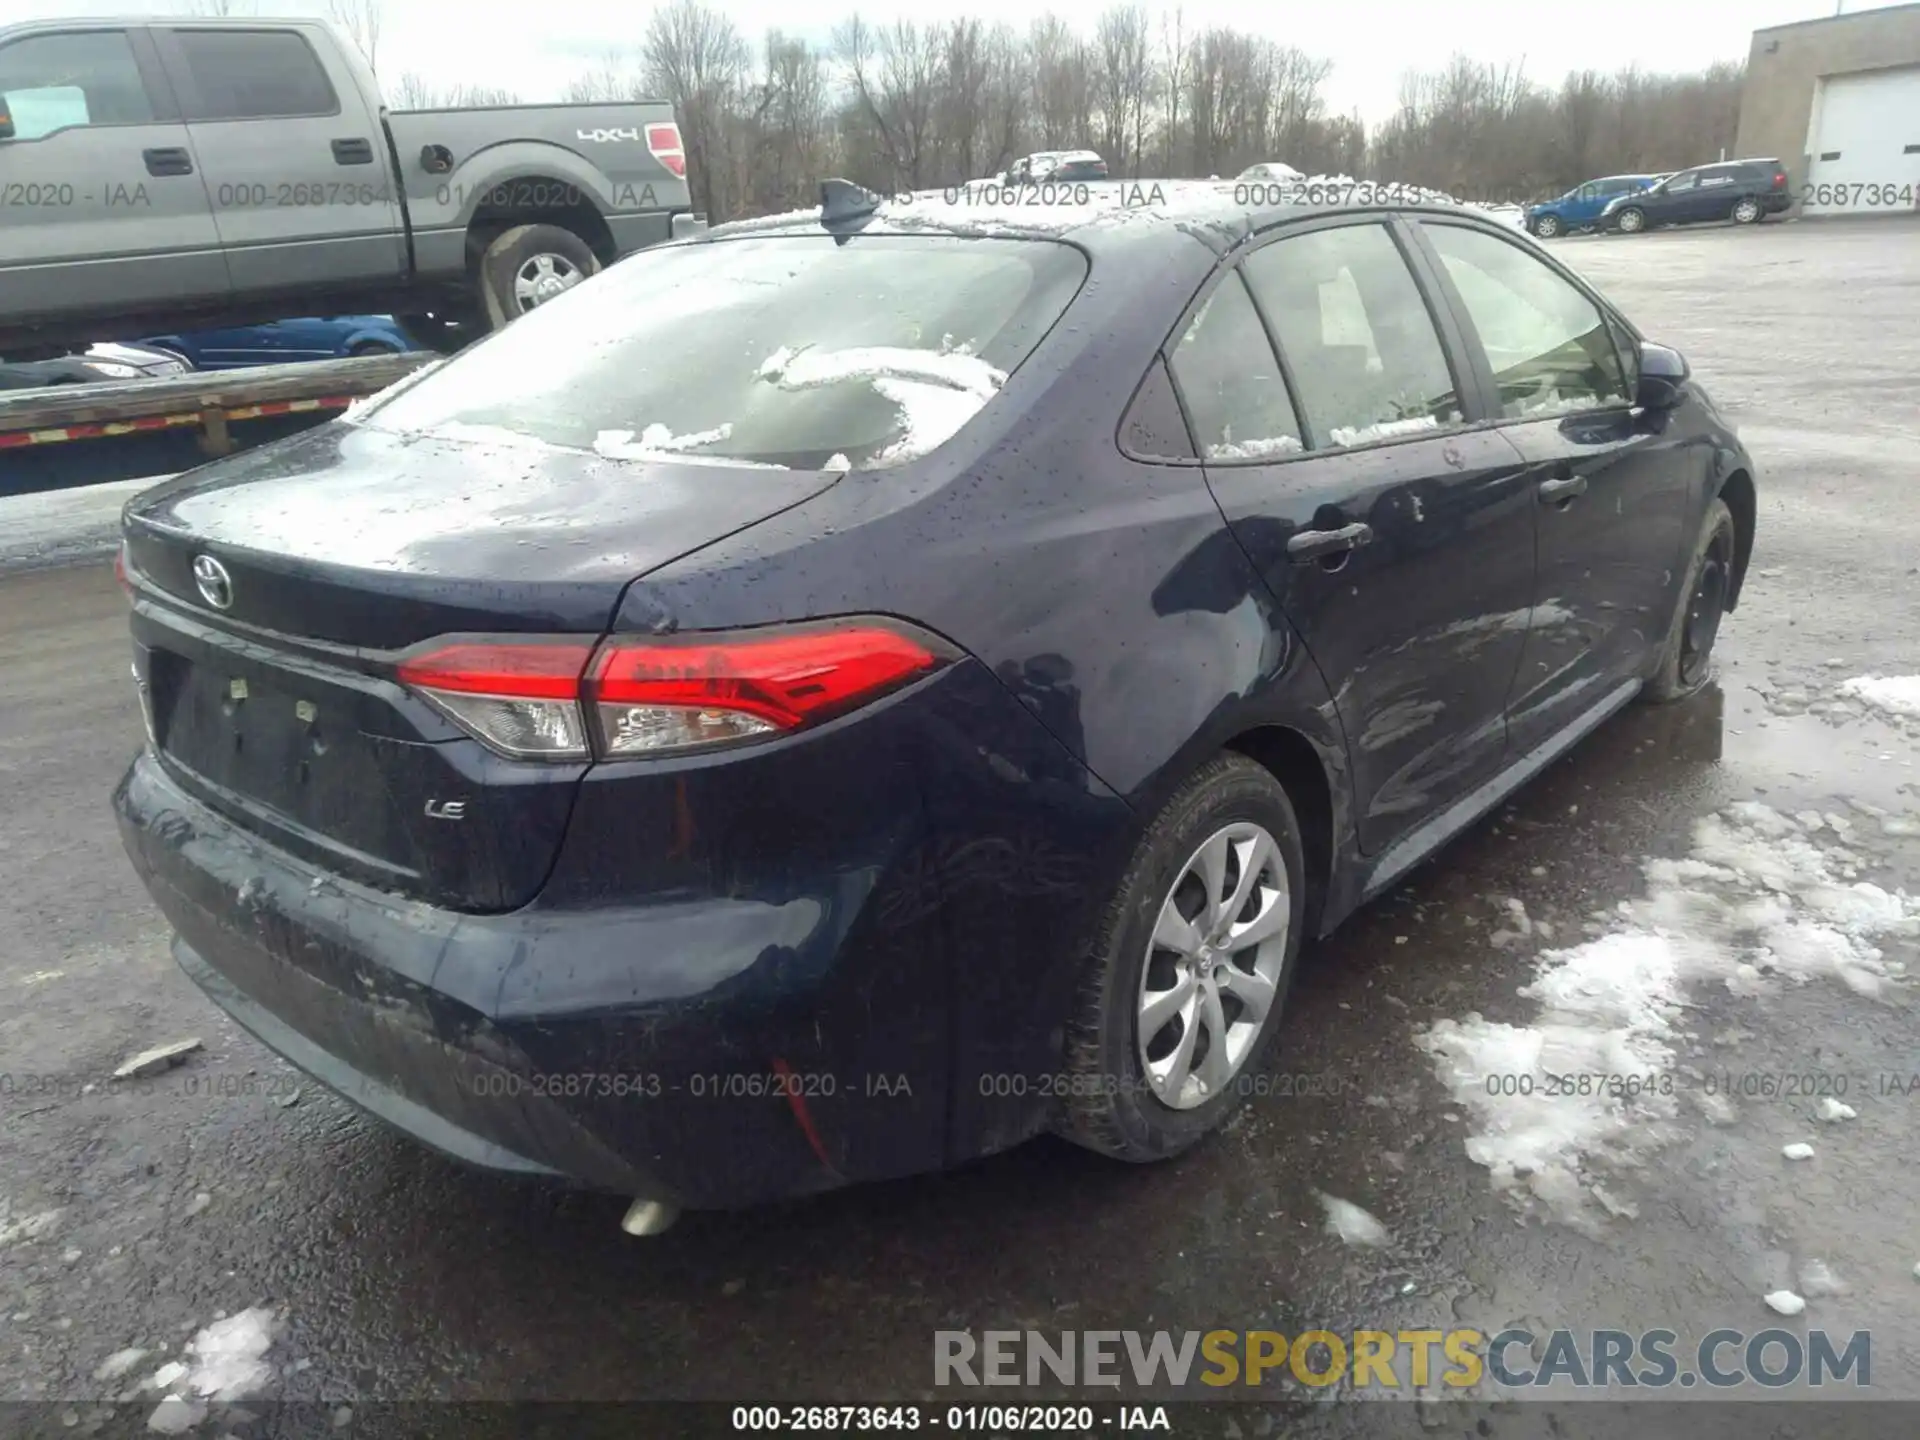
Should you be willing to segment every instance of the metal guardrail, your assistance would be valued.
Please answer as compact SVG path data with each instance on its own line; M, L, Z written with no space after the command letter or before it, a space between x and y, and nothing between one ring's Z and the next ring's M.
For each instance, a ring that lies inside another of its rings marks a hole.
M201 428L203 450L216 456L234 449L229 424L276 415L344 409L356 399L378 392L442 357L429 352L410 353L308 362L91 385L68 385L0 393L0 451L22 447L180 428Z

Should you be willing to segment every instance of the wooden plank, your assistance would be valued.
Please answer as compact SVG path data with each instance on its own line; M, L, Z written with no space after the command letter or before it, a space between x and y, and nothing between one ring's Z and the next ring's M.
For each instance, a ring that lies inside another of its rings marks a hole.
M440 357L429 352L395 354L267 366L90 385L67 385L0 393L0 432L58 429L62 427L167 415L199 415L208 411L223 412L266 402L376 393Z

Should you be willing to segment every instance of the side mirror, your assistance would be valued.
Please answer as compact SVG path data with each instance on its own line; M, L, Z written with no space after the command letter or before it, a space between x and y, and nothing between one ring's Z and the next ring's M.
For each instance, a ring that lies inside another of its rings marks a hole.
M1644 341L1640 347L1640 372L1636 404L1649 411L1667 411L1678 407L1686 398L1690 367L1684 356L1674 349Z

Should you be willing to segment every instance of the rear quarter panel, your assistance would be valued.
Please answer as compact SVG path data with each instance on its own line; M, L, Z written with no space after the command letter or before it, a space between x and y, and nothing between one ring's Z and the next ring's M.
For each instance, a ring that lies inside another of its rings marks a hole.
M670 105L645 103L567 106L521 106L389 113L387 120L401 176L419 271L426 276L457 274L465 269L464 232L482 206L559 209L586 202L606 218L616 237L630 229L624 218L690 208L689 186L652 156L645 140L645 125L673 121ZM454 168L444 173L431 173L423 162L423 149L438 146L451 153Z
M955 1022L954 1149L961 1156L1013 1142L1044 1123L1047 1106L1037 1083L1014 1095L992 1093L995 1073L1042 1076L1059 1071L1063 1033L1091 935L1145 821L1204 760L1246 729L1277 724L1303 733L1332 772L1344 770L1344 747L1324 684L1229 532L1197 466L1144 464L1121 454L1115 433L1141 376L1216 258L1202 244L1160 231L1137 252L1098 257L1083 295L985 413L926 462L851 476L816 501L645 576L626 593L619 628L708 628L871 611L898 614L940 632L974 655L1050 741L1022 760L1033 777L1013 803L987 808L957 786L927 795L933 835L957 852L1057 857L1049 886L1028 891L998 883L947 892L948 959ZM921 861L935 874L951 861L930 854Z

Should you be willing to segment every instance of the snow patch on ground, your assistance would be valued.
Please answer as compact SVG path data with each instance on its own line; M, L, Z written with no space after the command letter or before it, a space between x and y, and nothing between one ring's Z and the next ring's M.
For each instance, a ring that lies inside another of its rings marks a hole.
M1673 1136L1686 1081L1662 1089L1677 1073L1675 1025L1691 985L1721 985L1734 994L1753 995L1818 979L1837 980L1859 995L1876 996L1905 980L1905 965L1886 956L1875 941L1920 934L1920 900L1855 878L1865 862L1823 816L1792 817L1753 801L1696 821L1690 855L1645 862L1646 894L1621 906L1612 931L1577 946L1543 952L1533 979L1517 991L1538 1009L1522 1026L1490 1021L1477 1013L1438 1022L1416 1036L1456 1104L1471 1115L1466 1151L1524 1213L1541 1213L1596 1235L1607 1216L1631 1212L1600 1183L1639 1163ZM1509 905L1511 941L1527 937L1535 928L1515 901ZM1708 1118L1722 1124L1736 1117L1724 1102Z
M1881 722L1920 740L1920 675L1889 676L1867 675L1838 680L1830 674L1761 688L1760 697L1772 713L1784 716L1812 715L1835 727L1862 720ZM1911 823L1897 819L1889 833L1920 833L1904 827ZM1823 667L1830 673L1846 664L1840 659L1829 659ZM1884 753L1882 760L1901 759L1910 766L1911 758Z
M0 1196L0 1248L42 1239L58 1227L63 1211L55 1208L28 1213L19 1212L8 1197Z
M1372 1248L1384 1247L1391 1243L1390 1233L1382 1223L1361 1206L1316 1190L1316 1195L1326 1214L1325 1231L1349 1245Z
M165 1394L148 1421L148 1429L164 1433L182 1433L202 1423L212 1406L233 1404L262 1394L275 1380L275 1366L265 1358L284 1327L282 1318L269 1307L257 1306L217 1320L197 1332L184 1346L184 1359L170 1362L151 1375L146 1387ZM113 1360L134 1352L121 1352Z
M1873 708L1902 719L1920 719L1920 676L1904 676L1888 677L1868 676L1848 679L1838 687L1838 694L1858 700Z

